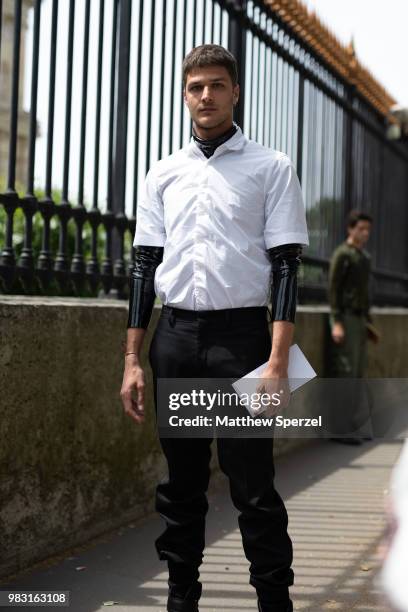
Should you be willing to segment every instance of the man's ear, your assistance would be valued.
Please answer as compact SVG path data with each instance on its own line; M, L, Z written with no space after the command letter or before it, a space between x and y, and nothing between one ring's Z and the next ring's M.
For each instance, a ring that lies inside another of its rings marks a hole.
M239 86L238 84L234 86L233 93L233 102L234 106L238 103L240 90Z

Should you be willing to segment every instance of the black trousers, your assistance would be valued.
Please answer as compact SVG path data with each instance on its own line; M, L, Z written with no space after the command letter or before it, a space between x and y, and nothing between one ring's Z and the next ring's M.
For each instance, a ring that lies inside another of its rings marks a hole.
M149 357L153 373L155 404L157 409L157 379L161 377L172 378L205 378L240 377L269 359L271 345L266 306L209 311L189 311L163 306L161 314L150 346ZM292 557L292 544L287 531L288 516L283 501L274 487L273 438L217 438L217 450L221 469L229 479L231 498L239 513L238 521L246 557L250 563L250 582L255 588L260 599L276 603L289 601L288 587L293 584ZM202 561L205 544L205 518L208 508L206 493L210 479L211 438L161 438L160 442L168 464L168 477L157 486L156 509L166 522L166 529L155 543L159 558L168 560L170 593L184 597L187 593L199 597L201 593L198 568Z

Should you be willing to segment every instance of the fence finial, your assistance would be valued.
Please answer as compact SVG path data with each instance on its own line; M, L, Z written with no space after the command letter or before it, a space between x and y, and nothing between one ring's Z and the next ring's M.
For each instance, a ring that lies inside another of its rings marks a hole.
M273 11L288 27L306 43L330 66L342 77L352 85L354 85L373 107L384 116L388 115L389 109L395 101L373 75L366 70L359 61L355 51L355 47L353 38L347 45L343 45L318 16L315 11L300 0L264 0L265 5Z

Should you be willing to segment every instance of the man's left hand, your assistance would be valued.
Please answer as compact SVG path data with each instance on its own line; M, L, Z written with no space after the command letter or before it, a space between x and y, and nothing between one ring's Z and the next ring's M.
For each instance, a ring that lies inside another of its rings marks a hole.
M262 413L262 415L269 416L273 416L288 406L290 399L290 392L288 380L287 366L278 364L279 365L268 364L262 372L260 376L260 381L256 391L259 393L267 393L270 397L270 404ZM279 396L279 403L276 402L277 396Z

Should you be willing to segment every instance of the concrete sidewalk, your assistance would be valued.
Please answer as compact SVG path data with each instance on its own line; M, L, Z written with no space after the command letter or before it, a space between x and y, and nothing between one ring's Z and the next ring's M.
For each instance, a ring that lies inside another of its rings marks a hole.
M388 487L389 475L402 447L401 441L383 443L372 441L358 447L350 447L326 441L314 441L288 455L276 459L276 486L286 503L289 515L289 532L293 540L295 584L290 590L296 610L315 612L322 610L388 612L389 608L382 600L375 583L379 563L378 548L384 528L384 492ZM157 559L153 543L162 530L162 520L155 516L130 525L92 543L71 556L51 561L43 566L1 585L0 589L69 590L71 598L70 609L74 612L93 612L105 610L111 605L117 611L164 612L167 593L166 564ZM209 496L210 510L208 515L205 560L201 568L203 588L199 611L248 612L256 610L255 592L248 582L248 563L243 554L240 535L237 525L237 512L230 501L227 484L222 475Z

